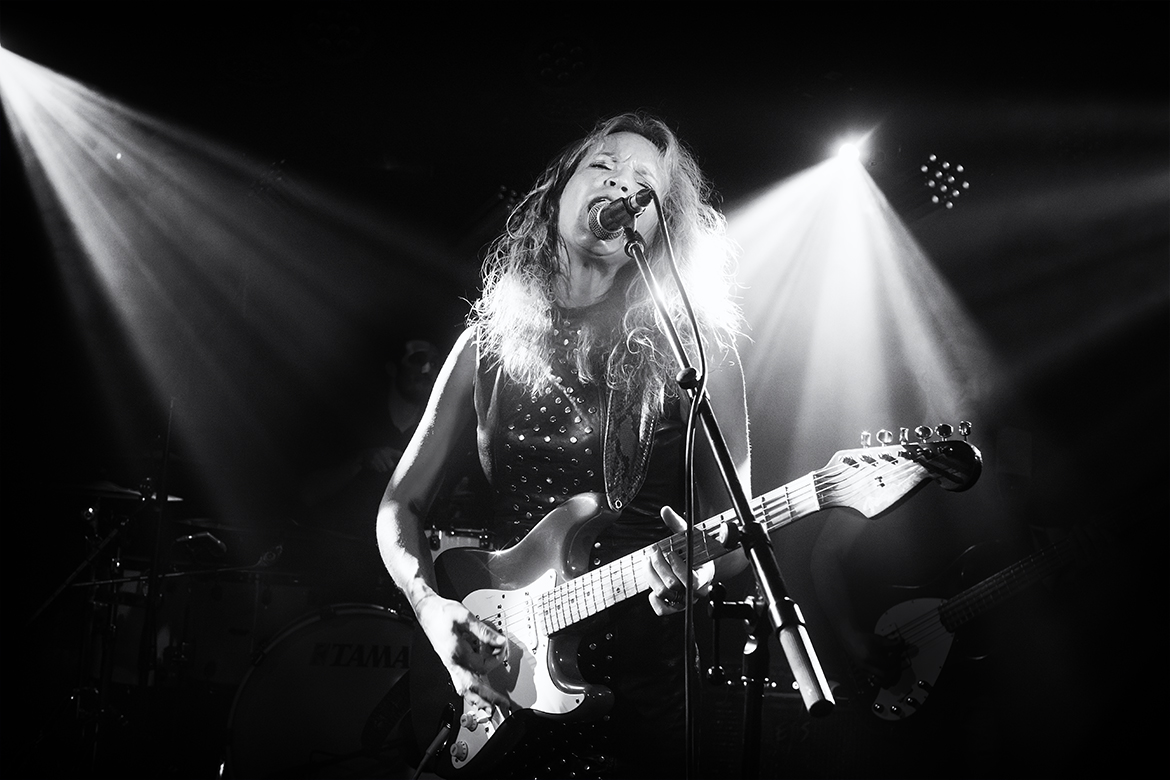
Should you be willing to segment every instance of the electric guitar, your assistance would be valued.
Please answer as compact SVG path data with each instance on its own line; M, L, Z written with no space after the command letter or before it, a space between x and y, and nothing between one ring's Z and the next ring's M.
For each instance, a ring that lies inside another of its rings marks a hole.
M618 516L606 510L603 496L588 492L573 497L543 518L518 545L496 553L466 548L446 550L434 561L440 593L459 600L474 614L503 633L509 639L500 665L488 675L492 687L509 695L519 708L508 715L483 712L465 702L448 752L439 754L432 770L445 777L470 776L485 772L520 739L526 719L534 716L559 720L586 720L602 716L612 704L612 691L583 681L577 667L578 626L583 620L650 588L643 562L655 547L665 553L686 549L685 531L590 571L589 556L595 537ZM769 533L827 507L850 507L871 518L895 506L933 478L947 490L962 491L974 484L982 470L980 451L965 441L945 440L839 451L825 467L750 501L754 517ZM448 674L424 637L416 642L411 664L412 715L422 745L430 742L449 702L461 709ZM695 526L695 548L690 560L695 567L734 550L736 515L732 509Z
M871 711L880 718L894 721L903 720L916 713L931 692L951 649L955 633L963 625L1073 561L1079 555L1072 536L1038 551L950 598L917 598L902 602L885 612L877 621L874 633L905 642L902 673L898 681L875 692Z

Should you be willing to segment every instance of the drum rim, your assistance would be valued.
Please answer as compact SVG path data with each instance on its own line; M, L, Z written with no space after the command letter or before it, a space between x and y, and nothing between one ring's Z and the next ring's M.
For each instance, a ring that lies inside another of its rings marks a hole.
M248 668L236 689L227 718L224 745L224 768L230 774L232 763L233 734L238 706L241 698L253 673L277 644L306 626L334 618L357 614L388 616L413 629L414 621L401 615L398 611L381 605L357 602L345 602L322 606L293 620L277 633L256 652Z

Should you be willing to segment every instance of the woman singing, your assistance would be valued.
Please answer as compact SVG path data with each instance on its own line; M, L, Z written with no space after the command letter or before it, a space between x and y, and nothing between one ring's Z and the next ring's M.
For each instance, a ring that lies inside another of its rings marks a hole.
M750 496L749 455L745 398L735 342L741 319L731 296L731 259L722 216L709 204L709 188L695 161L664 122L641 114L625 114L602 122L553 161L515 211L486 261L484 292L436 382L424 418L388 485L377 518L377 538L385 566L404 593L458 693L486 712L510 712L514 702L487 678L505 653L506 638L460 603L439 593L420 515L432 500L459 433L471 424L477 430L479 459L491 488L492 537L498 550L518 545L546 515L577 494L595 492L617 517L594 541L589 564L597 566L643 548L685 527L673 508L685 506L683 429L690 401L677 385L678 362L661 330L651 296L622 239L600 239L589 225L590 208L650 188L658 194L680 270L699 322L710 365L707 384L722 431ZM614 691L612 710L584 724L533 719L524 739L493 772L494 776L680 777L684 764L684 610L687 571L678 558L655 552L645 564L651 591L606 609L581 642L578 663L582 677ZM684 309L667 270L667 249L653 204L639 217L638 226L677 323ZM699 503L695 520L702 520L729 506L720 476L701 445L696 472ZM716 574L709 563L695 572L696 585L707 585ZM727 576L743 556L727 555L717 561ZM691 355L697 354L689 326L678 327Z

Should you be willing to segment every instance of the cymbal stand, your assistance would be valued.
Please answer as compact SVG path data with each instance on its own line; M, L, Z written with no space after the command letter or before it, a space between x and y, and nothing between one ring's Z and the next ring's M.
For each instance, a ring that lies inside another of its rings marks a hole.
M154 547L147 585L147 598L144 621L140 640L139 663L139 684L149 690L157 668L157 616L159 604L159 574L163 559L164 549L169 549L169 545L164 545L164 524L167 519L165 509L168 500L167 479L173 424L174 398L169 405L166 433L157 483L154 487L153 496L157 517L155 528Z
M32 615L27 622L26 627L32 625L42 613L58 599L63 592L70 587L85 570L89 568L110 544L122 534L129 521L129 516L122 516L113 530L105 536L102 540L85 558L79 565Z
M90 600L92 609L87 610L80 631L76 686L61 711L70 710L75 724L79 726L77 755L91 772L97 765L99 740L108 722L120 720L120 715L110 707L109 692L113 670L114 647L117 631L117 595L111 590L111 595L104 601L95 595ZM122 537L132 519L133 513L117 514L114 527L95 544L81 562L37 609L26 623L26 628L32 626L71 587L96 588L114 583L116 579L98 580L95 574L99 559ZM100 657L96 682L91 679L94 669L94 633L100 636ZM106 570L113 574L120 568L116 546L110 553ZM77 581L86 570L92 571L88 582ZM95 519L101 515L92 509L88 510ZM105 606L100 617L97 611L100 606Z

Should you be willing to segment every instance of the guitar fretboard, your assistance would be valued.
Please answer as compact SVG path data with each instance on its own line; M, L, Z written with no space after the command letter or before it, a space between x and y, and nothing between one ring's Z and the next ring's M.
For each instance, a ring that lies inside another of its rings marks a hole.
M1073 553L1071 542L1064 540L1047 547L1016 563L946 601L938 609L940 620L945 629L953 633L962 625L1061 568L1072 559Z
M644 561L656 549L667 555L682 555L686 550L687 534L680 532L655 544L592 570L539 596L534 606L536 622L547 635L562 630L624 600L651 588ZM753 499L751 503L754 519L770 532L822 508L818 496L827 486L818 484L829 478L825 469L811 474ZM735 510L729 510L696 526L693 568L730 552L720 541L723 530L736 521Z
M923 459L924 448L887 447L844 454L838 461L751 500L750 507L754 518L766 532L772 532L796 520L830 506L852 507L871 517L886 509L923 481L930 473L918 460ZM644 560L656 550L668 555L683 555L687 547L687 533L680 532L655 544L592 570L539 595L531 605L530 619L545 635L550 635L651 588ZM727 538L727 530L738 526L738 519L733 509L695 525L695 548L690 560L692 569L730 552L721 540Z

